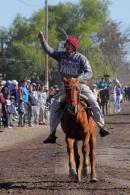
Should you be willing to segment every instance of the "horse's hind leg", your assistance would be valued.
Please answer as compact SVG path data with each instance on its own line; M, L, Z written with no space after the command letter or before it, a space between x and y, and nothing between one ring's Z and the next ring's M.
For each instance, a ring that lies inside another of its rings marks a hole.
M75 178L76 175L75 166L74 151L74 142L75 140L74 139L66 138L67 148L67 150L69 158L69 176L73 178Z
M82 169L81 162L81 157L78 152L78 148L77 143L76 141L74 144L74 153L76 165L77 178L80 183L81 179L81 167Z
M102 106L102 112L104 116L105 112L104 103Z
M109 99L108 108L108 114L111 114L111 101Z
M108 104L107 102L105 106L106 108L106 116L108 113Z

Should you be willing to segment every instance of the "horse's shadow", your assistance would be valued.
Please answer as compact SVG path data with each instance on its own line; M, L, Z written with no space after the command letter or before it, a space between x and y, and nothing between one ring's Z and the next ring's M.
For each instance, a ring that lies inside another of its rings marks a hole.
M47 190L54 192L52 191L59 190L70 190L70 186L71 186L71 190L75 190L77 189L77 185L74 184L75 183L77 184L77 182L72 182L72 180L70 184L70 181L61 180L60 183L65 184L66 182L67 186L64 186L59 184L59 181L56 185L56 181L52 180L54 181L48 180L50 181L46 180L45 181L29 182L25 181L17 182L6 182L0 183L0 190L14 190L18 189L23 190L38 190L49 191ZM99 187L98 187L96 183L93 183L89 184L86 180L79 183L80 190L84 190L93 192L93 193L97 191L98 190L106 191L106 187L104 190L98 183ZM114 188L109 186L108 185L107 190L112 190L116 188ZM43 183L45 183L48 182L49 184L44 186ZM88 184L88 186L86 189L85 185ZM37 184L41 184L40 186L36 186ZM122 186L121 188L117 188L121 190L122 190ZM50 184L50 183L52 183L51 187ZM32 184L32 186L29 185ZM102 182L101 180L100 182Z
M5 183L0 183L0 189L11 189L13 184L15 183L11 182L3 182Z
M30 182L3 182L5 183L0 183L0 190L3 189L9 190L10 189L31 189L29 190L34 189L36 188L34 187L28 187L28 184L30 184Z
M5 190L14 189L30 190L39 189L46 190L50 189L48 190L55 190L57 188L58 190L60 186L61 187L58 183L58 185L56 185L56 181L52 180L45 180L43 181L29 182L25 181L17 182L6 182L0 183L0 190L5 189ZM64 180L66 181L61 180L63 181L59 181L63 183L67 183L68 186L70 183L70 181L66 180L68 181ZM48 186L47 184L44 186L43 187L42 183L48 183ZM36 186L37 184L41 184L41 186L37 187ZM73 181L73 183L78 183L75 181ZM52 183L52 184L50 187L50 183ZM32 186L29 185L33 184L32 185Z

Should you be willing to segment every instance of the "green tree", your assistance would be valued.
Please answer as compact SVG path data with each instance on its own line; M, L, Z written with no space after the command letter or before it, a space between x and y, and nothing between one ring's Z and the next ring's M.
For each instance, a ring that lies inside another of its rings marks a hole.
M67 36L76 36L79 40L79 51L80 51L87 56L93 68L94 72L94 78L95 80L100 77L101 74L110 72L115 71L112 61L110 63L110 50L108 55L104 48L108 48L108 45L115 48L114 44L117 45L124 44L122 34L118 36L120 32L115 28L114 35L116 41L112 42L112 35L108 40L107 33L107 28L112 27L112 24L108 24L107 22L109 11L109 0L80 0L78 4L66 3L60 3L56 5L49 6L49 14L48 18L49 22L49 27L48 42L56 51L59 47L59 43L64 42ZM45 31L45 9L36 12L28 19L19 15L17 15L12 25L7 32L3 32L7 35L5 43L6 43L4 55L4 67L9 79L15 78L21 80L26 78L31 79L33 74L39 75L42 80L44 80L45 63L44 62L45 53L41 48L37 35L40 30ZM50 58L49 59L49 78L51 82L58 82L59 78L57 74L58 67L56 61ZM116 48L116 57L120 54L118 46ZM3 51L0 54L2 56ZM106 35L103 33L106 32ZM114 29L114 23L113 26Z
M126 46L129 41L129 38L124 34L120 32L119 27L120 27L119 24L116 23L111 21L106 21L102 26L102 27L100 31L97 35L98 39L99 47L101 50L103 54L105 62L105 64L113 70L115 77L118 72L119 74L118 70L122 67L124 67L125 69L126 61L125 59L127 54Z

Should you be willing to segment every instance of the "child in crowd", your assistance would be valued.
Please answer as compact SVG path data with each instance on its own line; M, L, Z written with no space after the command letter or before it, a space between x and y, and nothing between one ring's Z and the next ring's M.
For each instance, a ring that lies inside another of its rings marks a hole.
M18 126L21 127L25 126L24 125L25 118L24 120L25 116L25 110L24 101L21 99L20 98L18 107L19 119Z
M7 118L7 126L8 128L12 128L13 124L12 123L13 115L14 115L16 111L15 112L14 98L13 96L7 95L6 97L6 101L5 105Z

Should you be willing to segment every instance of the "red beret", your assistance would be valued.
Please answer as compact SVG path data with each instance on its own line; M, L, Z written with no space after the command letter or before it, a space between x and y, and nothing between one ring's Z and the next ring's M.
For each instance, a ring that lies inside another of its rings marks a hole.
M73 37L69 37L71 38L67 38L66 42L67 42L71 43L74 47L76 50L78 47L78 43L79 45L77 38Z

